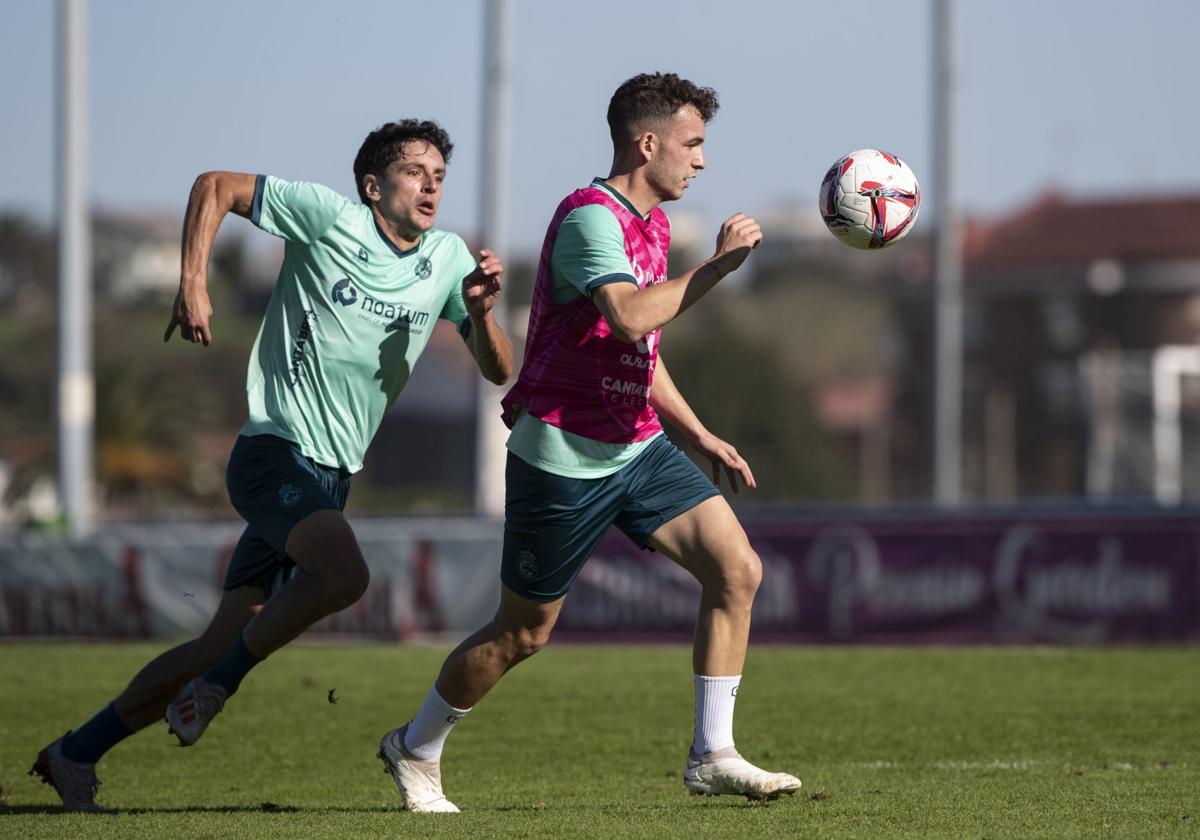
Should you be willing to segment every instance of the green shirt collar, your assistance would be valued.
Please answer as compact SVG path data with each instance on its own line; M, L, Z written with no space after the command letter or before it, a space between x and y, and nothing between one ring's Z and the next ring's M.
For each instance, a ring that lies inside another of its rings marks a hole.
M377 219L372 212L372 218L377 232L380 238L392 251L399 258L403 258L417 252L424 237L424 233L413 248L406 249L402 249L391 240L380 225Z

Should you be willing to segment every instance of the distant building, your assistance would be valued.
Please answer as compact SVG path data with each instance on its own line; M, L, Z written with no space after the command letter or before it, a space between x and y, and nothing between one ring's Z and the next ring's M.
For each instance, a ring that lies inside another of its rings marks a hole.
M178 288L180 268L180 221L175 216L149 215L133 215L98 212L93 215L93 236L92 240L95 290L98 295L118 305L134 303L148 297L172 297Z
M94 288L99 299L118 306L136 305L148 300L170 302L178 290L181 264L181 218L176 214L128 214L98 211L93 214L93 246ZM282 256L281 240L268 236L246 236L251 230L244 221L238 220L223 226L215 242L209 265L210 279L231 278L243 309L248 312L260 312L270 294Z
M1158 465L1154 445L1154 356L1163 347L1196 345L1200 323L1200 197L1076 200L1051 194L1004 218L969 224L965 238L964 476L969 499L1004 501L1085 496L1095 500L1153 499ZM907 401L896 410L927 422L932 389L933 327L930 280L899 306L912 363L905 369ZM1182 384L1182 431L1200 431L1200 394L1191 380ZM1184 494L1200 495L1200 446L1183 447Z

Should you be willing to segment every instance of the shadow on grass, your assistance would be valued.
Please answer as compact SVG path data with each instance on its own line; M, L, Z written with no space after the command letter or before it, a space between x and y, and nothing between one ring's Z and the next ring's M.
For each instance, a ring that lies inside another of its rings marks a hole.
M301 807L265 802L259 805L195 806L112 808L91 816L102 819L107 816L171 814L244 814L256 813L303 814L337 813L352 814L398 814L405 813L399 806L355 807L335 806ZM732 797L704 797L702 801L693 801L694 805L702 809L719 810L779 807L783 802L749 801ZM38 814L67 816L60 806L46 805L0 805L0 816ZM524 804L471 808L472 812L521 813L544 813L564 810L553 806ZM600 810L661 812L668 806L656 804L650 805L603 806Z
M235 814L258 813L353 813L360 814L401 812L400 807L298 807L266 802L258 806L241 805L219 806L199 806L132 808L112 808L91 816L102 818L106 816L129 815L176 814L213 814L224 813ZM61 806L43 805L0 805L0 817L8 815L43 814L66 815Z

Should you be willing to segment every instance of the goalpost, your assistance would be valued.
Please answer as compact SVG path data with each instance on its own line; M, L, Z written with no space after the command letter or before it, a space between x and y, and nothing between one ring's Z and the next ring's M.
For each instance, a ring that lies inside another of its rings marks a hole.
M1152 377L1154 419L1153 434L1155 464L1154 477L1154 491L1156 500L1162 505L1175 506L1181 502L1183 486L1182 467L1181 401L1182 377L1186 375L1200 376L1200 346L1184 345L1158 347L1153 356Z

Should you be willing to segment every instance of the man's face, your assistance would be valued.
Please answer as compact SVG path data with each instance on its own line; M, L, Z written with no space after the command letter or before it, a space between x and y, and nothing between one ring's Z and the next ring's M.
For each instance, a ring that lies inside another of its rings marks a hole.
M446 168L443 156L436 146L423 140L412 140L403 146L401 155L388 166L382 177L368 176L366 187L367 196L375 205L381 216L407 238L415 240L434 225L441 197Z
M705 123L697 109L689 104L680 109L660 128L659 141L647 169L647 178L662 201L678 200L688 187L688 183L705 165L702 149L705 136Z

